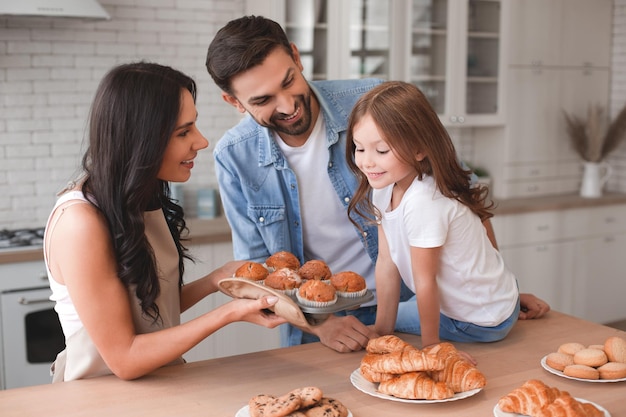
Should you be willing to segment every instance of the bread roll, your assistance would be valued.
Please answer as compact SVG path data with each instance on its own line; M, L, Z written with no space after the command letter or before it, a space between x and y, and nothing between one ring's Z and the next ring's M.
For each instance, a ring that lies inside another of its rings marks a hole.
M585 365L577 364L573 364L575 365L570 365L565 367L563 371L565 375L577 378L595 380L599 379L599 371L595 368Z
M626 363L614 362L607 362L607 363L597 368L599 372L600 379L619 379L626 378Z
M616 336L611 337L607 338L604 344L604 350L607 356L609 361L614 362L626 363L626 340L620 337Z
M559 346L558 351L559 352L571 355L573 356L574 354L580 350L585 349L585 347L583 344L575 342L568 342L570 343L565 343Z
M608 358L604 351L596 349L582 349L575 353L573 359L575 364L586 365L592 367L597 367L603 365L608 362Z
M574 356L559 352L552 352L546 356L546 364L550 367L554 369L559 371L563 371L566 366L574 364Z

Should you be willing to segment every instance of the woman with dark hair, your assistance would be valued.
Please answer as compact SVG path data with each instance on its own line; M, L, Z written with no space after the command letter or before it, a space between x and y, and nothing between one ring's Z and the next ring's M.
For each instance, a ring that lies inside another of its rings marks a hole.
M83 171L79 179L62 192L49 218L44 239L44 253L52 295L66 339L66 349L59 354L53 366L53 381L65 381L114 373L122 379L134 379L165 365L183 362L182 355L215 331L232 322L245 321L272 328L285 321L263 310L277 302L275 296L255 300L234 300L184 324L180 324L180 314L206 296L216 291L218 280L232 275L241 262L230 262L202 278L187 285L183 283L184 259L189 257L180 237L186 228L182 209L170 196L169 182L183 182L189 179L197 153L209 145L197 127L196 86L193 80L177 70L156 64L140 62L116 66L102 79L91 108L89 131L89 146L83 158Z
M482 223L491 217L491 205L485 204L487 189L471 186L470 173L459 164L454 145L436 113L420 90L412 84L401 82L386 82L365 93L353 108L349 122L347 140L347 162L359 180L359 185L347 211L378 222L379 253L375 273L378 302L375 330L380 335L402 332L420 334L424 347L439 343L442 339L459 342L490 342L500 340L506 336L518 319L520 303L516 277L505 265L502 257L489 237ZM399 313L399 303L401 280L415 295L412 300L413 315Z

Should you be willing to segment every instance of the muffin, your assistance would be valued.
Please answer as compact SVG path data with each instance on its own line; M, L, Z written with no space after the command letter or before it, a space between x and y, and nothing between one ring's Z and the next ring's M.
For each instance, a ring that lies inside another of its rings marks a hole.
M234 276L249 279L255 281L263 281L267 276L269 272L262 264L252 261L248 261L239 267L235 272Z
M338 295L342 297L349 297L351 298L363 296L367 291L365 279L360 275L351 271L344 271L332 275L330 279L331 284L335 289Z
M337 300L336 291L331 285L319 280L305 280L300 287L296 294L299 302L303 305L311 307L326 307L335 304Z
M279 252L275 253L266 259L265 263L267 267L276 270L283 268L288 268L294 270L298 270L300 267L300 263L297 257L291 253L284 251Z
M283 291L288 294L293 294L298 287L300 287L302 280L299 274L294 270L287 268L282 268L268 274L268 275L265 279L264 284L269 287L278 290Z
M330 279L331 275L331 271L328 265L324 261L320 260L309 260L302 265L298 271L301 277L306 280L326 280Z

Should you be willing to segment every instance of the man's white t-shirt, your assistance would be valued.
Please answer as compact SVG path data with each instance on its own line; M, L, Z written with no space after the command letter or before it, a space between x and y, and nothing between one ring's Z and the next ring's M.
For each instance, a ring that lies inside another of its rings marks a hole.
M415 293L410 253L411 247L427 248L442 247L439 273L437 279L440 295L440 309L443 314L451 318L487 327L496 326L508 318L513 312L518 301L518 292L516 278L506 267L500 253L493 247L479 218L466 206L456 200L444 196L437 190L433 177L425 176L421 181L416 178L404 195L399 205L393 210L389 211L393 185L380 189L374 189L373 202L382 214L382 225L393 261L406 285Z

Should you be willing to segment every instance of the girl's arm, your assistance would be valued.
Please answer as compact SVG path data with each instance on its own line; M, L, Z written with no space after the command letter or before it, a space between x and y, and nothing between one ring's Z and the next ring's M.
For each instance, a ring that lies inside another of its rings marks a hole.
M265 298L258 300L233 300L195 319L181 325L147 334L137 334L134 327L128 293L117 274L117 266L106 222L94 207L87 204L78 204L67 208L65 213L59 219L49 239L49 265L55 279L66 286L80 318L85 328L103 359L114 374L123 379L135 379L175 360L206 337L227 324L237 321L246 321L270 327L286 322L277 316L265 314L261 310L278 301Z
M375 269L375 275L377 299L377 311L375 325L375 332L380 335L392 334L394 331L400 296L401 278L397 268L391 258L386 237L383 228L379 224L378 229L378 247L379 251Z
M439 292L436 280L440 261L441 247L431 248L425 248L411 247L411 258L413 275L416 291L416 297L420 319L422 343L423 347L429 346L440 342L439 335L440 313Z

